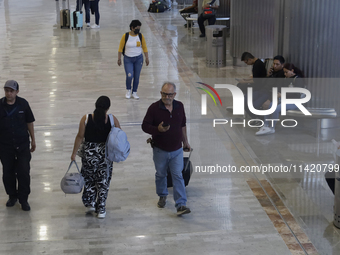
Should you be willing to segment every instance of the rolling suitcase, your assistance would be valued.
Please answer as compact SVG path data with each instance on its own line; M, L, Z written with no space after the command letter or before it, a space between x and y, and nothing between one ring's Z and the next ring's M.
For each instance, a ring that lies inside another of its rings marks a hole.
M69 4L69 0L68 1L68 9L64 9L60 10L60 22L61 28L70 28L70 15Z
M190 178L192 174L193 170L193 167L190 160L191 154L193 150L192 148L189 155L189 157L184 157L183 160L184 163L182 173L185 185L186 186L189 184ZM170 169L168 169L167 174L167 187L173 187L172 181L172 177L171 174Z
M78 30L83 28L83 19L82 4L82 0L78 0L79 2L79 11L74 11L71 16L71 26L72 30L74 29Z

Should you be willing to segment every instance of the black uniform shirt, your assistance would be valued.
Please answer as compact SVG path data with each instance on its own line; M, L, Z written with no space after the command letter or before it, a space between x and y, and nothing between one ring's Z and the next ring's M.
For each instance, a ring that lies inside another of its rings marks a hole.
M29 135L28 130L27 123L31 123L35 121L32 111L27 101L22 98L17 96L14 105L8 105L5 97L0 100L0 146L11 146L18 147L29 143Z

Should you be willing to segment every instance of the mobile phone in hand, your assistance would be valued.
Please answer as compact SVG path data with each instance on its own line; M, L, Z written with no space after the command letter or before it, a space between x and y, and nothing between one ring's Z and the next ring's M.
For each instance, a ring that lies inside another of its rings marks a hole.
M169 125L169 123L164 123L163 122L162 127L168 127Z

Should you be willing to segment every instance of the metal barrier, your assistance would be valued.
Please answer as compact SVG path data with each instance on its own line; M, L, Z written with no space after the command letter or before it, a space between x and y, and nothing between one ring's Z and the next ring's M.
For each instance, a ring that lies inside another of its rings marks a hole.
M338 228L340 228L340 173L336 171L335 176L335 188L334 193L335 197L334 202L334 219L333 224ZM336 164L339 165L340 163L340 150L337 150L336 155Z
M211 26L206 26L206 36L207 40L206 47L206 66L209 67L222 67L226 66L226 41L227 27L222 25L209 25Z

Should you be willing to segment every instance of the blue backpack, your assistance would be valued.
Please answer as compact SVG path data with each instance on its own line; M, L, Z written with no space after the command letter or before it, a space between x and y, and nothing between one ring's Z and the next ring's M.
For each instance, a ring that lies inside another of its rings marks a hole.
M112 126L109 135L108 135L105 147L105 158L110 161L112 162L116 162L125 161L128 156L130 152L130 145L127 139L127 136L125 132L118 128L114 126L114 121L113 117L110 113L109 115L110 121Z

